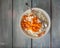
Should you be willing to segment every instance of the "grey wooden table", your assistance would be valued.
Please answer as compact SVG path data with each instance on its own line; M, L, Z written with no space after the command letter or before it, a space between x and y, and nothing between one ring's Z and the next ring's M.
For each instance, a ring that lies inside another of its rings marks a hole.
M60 48L60 0L0 0L0 48ZM50 16L51 20L51 28L49 32L48 31L47 35L40 39L31 39L25 36L22 32L21 30L20 32L19 24L19 20L22 13L27 10L25 3L28 2L29 6L31 7L32 4L32 7L36 7L44 9Z

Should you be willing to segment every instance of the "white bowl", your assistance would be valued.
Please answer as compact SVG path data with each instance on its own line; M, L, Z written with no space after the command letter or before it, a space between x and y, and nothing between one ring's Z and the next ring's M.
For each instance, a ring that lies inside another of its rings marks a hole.
M34 39L42 38L44 36L49 32L51 21L50 23L50 18L47 12L44 10L40 8L32 8L32 9L41 11L43 14L44 12L44 14L46 17L48 21L48 26L46 30L45 34L39 37L34 37L29 35L23 31L22 27L21 29L21 25L20 21L21 23L21 20L22 16L28 12L32 11L29 9L27 10L21 15L19 23L20 23L19 26L20 25L20 29L23 33L24 32L24 34L28 37Z

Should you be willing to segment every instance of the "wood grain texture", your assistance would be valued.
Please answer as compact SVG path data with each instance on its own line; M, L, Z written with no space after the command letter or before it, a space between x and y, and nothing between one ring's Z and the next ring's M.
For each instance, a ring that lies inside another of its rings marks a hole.
M32 44L33 48L49 48L50 46L50 33L49 31L46 35L46 36L43 37L43 38L35 40L33 40L33 46ZM44 10L50 15L50 0L33 0L33 7L42 8Z
M60 48L60 0L52 0L53 4L52 2L53 6L52 4L53 11L52 9L53 14L52 21L52 42L53 48Z
M11 4L12 0L0 0L0 48L11 48L12 46L12 35L11 37L12 33L12 2Z
M23 32L23 31L20 30L20 25L19 27L20 23L19 25L20 21L19 23L20 19L20 18L23 12L27 10L25 3L28 2L29 4L30 5L31 5L30 0L13 0L13 47L16 48L31 48L31 39L25 36Z
M27 8L25 4L27 1L29 5L31 8L31 0L13 0L13 17L12 14L12 0L0 0L0 48L12 48L12 16L13 18L13 48L50 48L50 30L47 34L47 35L40 39L33 39L31 42L31 39L25 36L20 29L19 24L19 20L22 13L27 10ZM52 31L51 29L52 33L52 48L60 48L60 0L52 0ZM46 11L49 15L51 14L50 9L50 0L32 0L32 7L36 7L41 8Z

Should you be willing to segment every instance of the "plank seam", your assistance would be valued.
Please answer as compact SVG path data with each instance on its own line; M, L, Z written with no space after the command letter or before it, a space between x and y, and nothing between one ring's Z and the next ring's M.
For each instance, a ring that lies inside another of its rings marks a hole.
M50 48L52 48L52 0L50 0L50 13L51 23L50 34Z
M13 0L12 1L12 48L13 48Z

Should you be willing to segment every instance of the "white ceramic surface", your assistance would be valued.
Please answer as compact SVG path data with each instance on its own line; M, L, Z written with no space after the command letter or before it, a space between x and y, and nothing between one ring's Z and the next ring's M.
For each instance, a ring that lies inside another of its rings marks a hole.
M48 26L46 30L45 34L39 37L33 37L28 35L23 31L21 27L21 22L20 24L22 16L28 12L32 11L29 9L27 10L21 15L19 23L20 29L27 37L34 39L42 38L44 36L49 32L51 23L50 20L50 18L47 12L44 10L40 8L33 8L31 9L38 10L44 13L44 14L48 20Z

